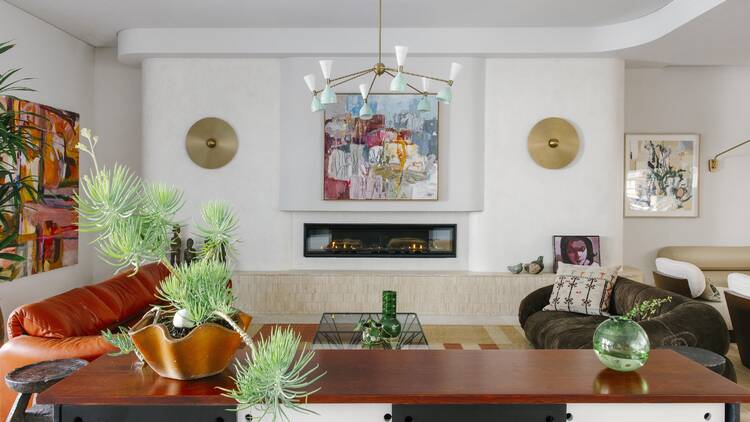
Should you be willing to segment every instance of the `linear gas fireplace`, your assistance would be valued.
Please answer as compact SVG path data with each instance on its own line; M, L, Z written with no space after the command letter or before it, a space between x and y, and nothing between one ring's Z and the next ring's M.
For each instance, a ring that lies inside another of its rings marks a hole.
M323 257L424 258L445 258L456 257L456 225L444 224L435 225L423 224L304 224L304 257Z

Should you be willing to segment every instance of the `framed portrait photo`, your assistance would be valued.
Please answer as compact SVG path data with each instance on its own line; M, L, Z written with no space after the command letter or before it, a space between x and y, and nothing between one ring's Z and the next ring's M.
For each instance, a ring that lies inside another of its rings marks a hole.
M554 259L553 270L556 274L559 262L573 265L594 266L601 266L601 246L600 237L595 235L555 235L553 239Z
M696 134L626 134L625 139L625 162L624 217L699 217L700 136Z

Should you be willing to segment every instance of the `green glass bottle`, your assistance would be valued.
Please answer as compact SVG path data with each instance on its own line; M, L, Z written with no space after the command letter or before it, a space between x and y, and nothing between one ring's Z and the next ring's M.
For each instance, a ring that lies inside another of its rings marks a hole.
M636 322L620 316L615 316L608 319L598 326L593 337L593 345L596 355L603 364L611 369L624 372L633 371L640 368L646 363L650 349L650 344L648 336L641 326Z
M381 320L383 336L390 338L397 338L401 332L401 325L396 316L397 300L397 293L394 291L382 291L382 315Z

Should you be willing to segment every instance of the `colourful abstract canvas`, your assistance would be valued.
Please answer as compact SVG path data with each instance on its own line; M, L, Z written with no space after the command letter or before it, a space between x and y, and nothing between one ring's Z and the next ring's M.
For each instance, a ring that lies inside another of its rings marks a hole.
M26 257L25 261L16 263L8 261L0 262L0 271L11 279L44 272L78 263L78 214L74 207L74 194L78 192L79 182L79 153L76 147L79 140L79 114L23 100L6 99L7 106L18 113L18 123L30 128L34 147L27 157L19 156L18 169L20 176L32 176L39 195L38 201L23 197L23 206L18 215L18 238L16 246L7 251Z
M358 112L364 103L360 95L338 95L338 103L329 106L325 113L324 122L325 143L324 148L324 200L438 200L438 140L439 114L438 103L434 97L427 97L431 111L421 112L416 109L422 95L408 95L371 94L368 101L375 115L369 120L358 119Z

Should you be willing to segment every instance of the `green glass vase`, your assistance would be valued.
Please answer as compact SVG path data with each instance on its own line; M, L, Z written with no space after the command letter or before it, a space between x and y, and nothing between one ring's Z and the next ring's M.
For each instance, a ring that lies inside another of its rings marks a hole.
M627 372L639 369L646 363L650 349L650 344L647 334L639 324L627 318L619 316L614 316L601 323L597 328L593 337L593 346L598 359L607 367L616 371Z
M397 299L397 295L395 291L383 291L382 296L382 315L380 323L382 324L383 337L396 338L401 334L401 325L396 316Z

